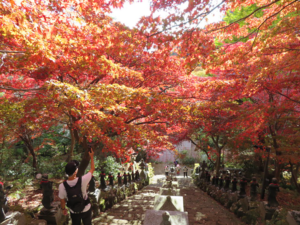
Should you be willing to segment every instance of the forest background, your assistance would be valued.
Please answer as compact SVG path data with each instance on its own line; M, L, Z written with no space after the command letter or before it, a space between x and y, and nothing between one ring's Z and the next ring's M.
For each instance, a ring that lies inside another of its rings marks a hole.
M124 163L129 161L132 149L150 157L165 149L174 149L174 144L184 140L189 140L205 153L218 174L221 166L222 150L226 149L234 165L239 161L252 161L261 170L270 148L271 170L280 181L284 169L291 173L291 185L300 191L297 181L299 166L299 114L300 110L299 73L300 28L299 17L300 2L296 0L226 0L219 2L204 0L191 1L157 0L151 2L151 14L141 18L137 26L130 28L110 18L112 8L122 8L125 2L134 2L121 0L112 1L74 0L51 1L29 0L23 1L3 0L0 4L0 140L1 149L0 158L2 174L6 177L22 177L26 174L50 171L62 176L65 162L75 157L81 161L79 173L83 174L89 163L88 149L93 147L99 160L111 155ZM202 26L201 22L216 12L221 12L225 15L222 21ZM53 160L50 165L44 162L60 154L65 154L64 160ZM168 16L161 17L156 13L163 10Z

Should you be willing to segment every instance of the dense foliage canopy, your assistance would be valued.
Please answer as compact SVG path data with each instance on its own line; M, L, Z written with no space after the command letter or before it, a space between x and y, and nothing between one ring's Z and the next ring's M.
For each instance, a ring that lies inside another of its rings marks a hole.
M70 158L76 142L85 150L83 168L88 164L88 146L112 152L117 156L125 155L129 148L143 147L151 155L159 150L172 147L171 143L176 143L187 138L209 154L217 154L217 168L220 167L221 150L227 146L235 154L240 150L253 149L253 145L259 145L257 153L264 157L265 147L270 146L272 156L276 161L277 176L283 163L296 164L299 160L299 130L300 94L299 90L300 4L299 0L224 0L219 2L204 0L191 1L153 0L151 4L152 15L142 18L135 28L131 29L120 23L113 21L109 14L112 8L121 8L126 1L105 1L79 0L48 1L30 0L23 1L5 0L0 3L0 130L1 144L14 143L23 140L34 159L32 166L36 166L35 154L42 146L34 147L31 141L54 126L62 125L70 131L71 143ZM202 26L206 18L215 13L224 13L223 21ZM206 71L206 76L195 76L192 72L197 66ZM160 18L158 11L170 12L168 16ZM207 149L208 138L215 144Z

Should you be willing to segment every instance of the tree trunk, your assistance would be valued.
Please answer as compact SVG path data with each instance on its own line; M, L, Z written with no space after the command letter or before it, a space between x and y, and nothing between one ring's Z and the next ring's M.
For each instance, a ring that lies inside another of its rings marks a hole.
M277 162L276 160L275 169L275 177L277 180L278 183L280 180L280 174L283 168L283 164L279 164L278 160Z
M1 149L1 153L0 166L2 166L3 158L5 143L5 135L3 135L2 145Z
M86 137L84 137L83 140L82 144L84 152L82 156L82 159L79 166L77 176L79 177L84 175L85 171L89 164L90 158L89 153L88 155L89 149L89 147L88 146Z
M290 166L292 167L290 167L292 175L291 181L292 179L292 184L293 182L295 186L299 194L300 192L300 187L297 182L297 176L293 168L293 165L290 161ZM298 168L298 165L297 166ZM297 171L297 168L296 169Z
M220 169L221 157L221 149L217 148L218 151L216 163L216 175L218 178Z
M22 136L21 138L24 142L26 146L29 150L31 155L32 155L33 159L33 164L32 162L33 169L34 167L37 172L37 161L36 154L35 154L31 139L30 139L27 137Z
M68 161L72 160L74 152L75 143L75 139L74 132L72 128L73 127L69 127L71 138L71 145L69 150L67 154L66 162L70 162Z

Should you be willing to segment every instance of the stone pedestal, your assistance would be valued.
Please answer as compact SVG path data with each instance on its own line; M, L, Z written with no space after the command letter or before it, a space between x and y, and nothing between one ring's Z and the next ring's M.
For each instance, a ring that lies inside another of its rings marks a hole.
M259 201L250 201L249 204L249 210L255 209L259 207L260 203Z
M35 219L37 220L32 220L30 224L31 225L47 225L47 221L45 220L39 220Z
M300 212L298 211L288 211L288 213L286 219L289 224L290 225L299 225L300 223Z
M178 188L178 182L176 181L167 181L163 184L163 188Z
M25 213L17 212L8 212L6 215L6 219L2 222L0 224L3 225L12 225L10 224L17 225L25 225L26 223L26 218L24 214Z
M230 199L233 203L238 201L238 196L237 192L234 192L230 194Z
M188 218L188 213L186 212L171 211L155 210L147 210L145 214L145 217L143 225L159 225L163 224L163 216L167 211L169 214L169 216L167 224L176 225L189 225ZM164 220L165 224L167 223Z
M160 188L160 190L159 194L161 195L165 195L178 196L180 195L180 189L164 188Z
M173 211L177 211L184 212L183 196L172 196L158 195L155 197L154 204L154 209L157 210Z
M262 219L267 220L271 220L273 215L277 209L277 207L270 207L266 204L269 204L265 201L264 201L260 203L260 207L259 208L261 216Z
M101 192L99 189L95 189L95 191L94 192L90 192L88 195L91 203L92 214L94 214L91 216L95 217L99 215L100 207L99 209L99 204L100 200Z
M44 207L41 209L38 215L38 218L42 220L46 220L47 222L47 224L60 225L66 223L68 219L67 216L64 216L61 209L57 206L59 206L59 203L57 202L55 202L51 204L51 208L49 209L47 209Z
M246 198L241 199L241 203L243 211L243 212L247 212L249 209L249 201L248 197L244 197Z

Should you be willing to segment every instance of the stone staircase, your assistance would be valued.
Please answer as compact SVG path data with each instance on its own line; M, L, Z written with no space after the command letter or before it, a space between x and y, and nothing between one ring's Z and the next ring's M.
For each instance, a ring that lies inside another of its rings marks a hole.
M200 224L213 225L239 225L243 224L238 218L196 186L193 183L191 177L187 178L183 178L183 176L178 176L178 187L180 190L180 195L183 196L184 202L184 208L187 213L188 211L188 217L189 225L196 225ZM144 222L145 214L148 209L154 209L154 204L155 196L160 193L160 189L165 181L166 180L164 175L156 175L152 181L153 183L140 190L135 194L116 204L110 209L105 212L100 214L97 218L94 218L92 224L95 225L118 225L123 224L142 225Z
M115 204L112 208L101 214L96 218L94 218L92 224L97 225L115 225L124 224L141 225L144 219L145 211L149 209L153 209L155 195L159 192L159 187L153 185L149 185L140 190L136 194L131 196L124 200L119 203Z

